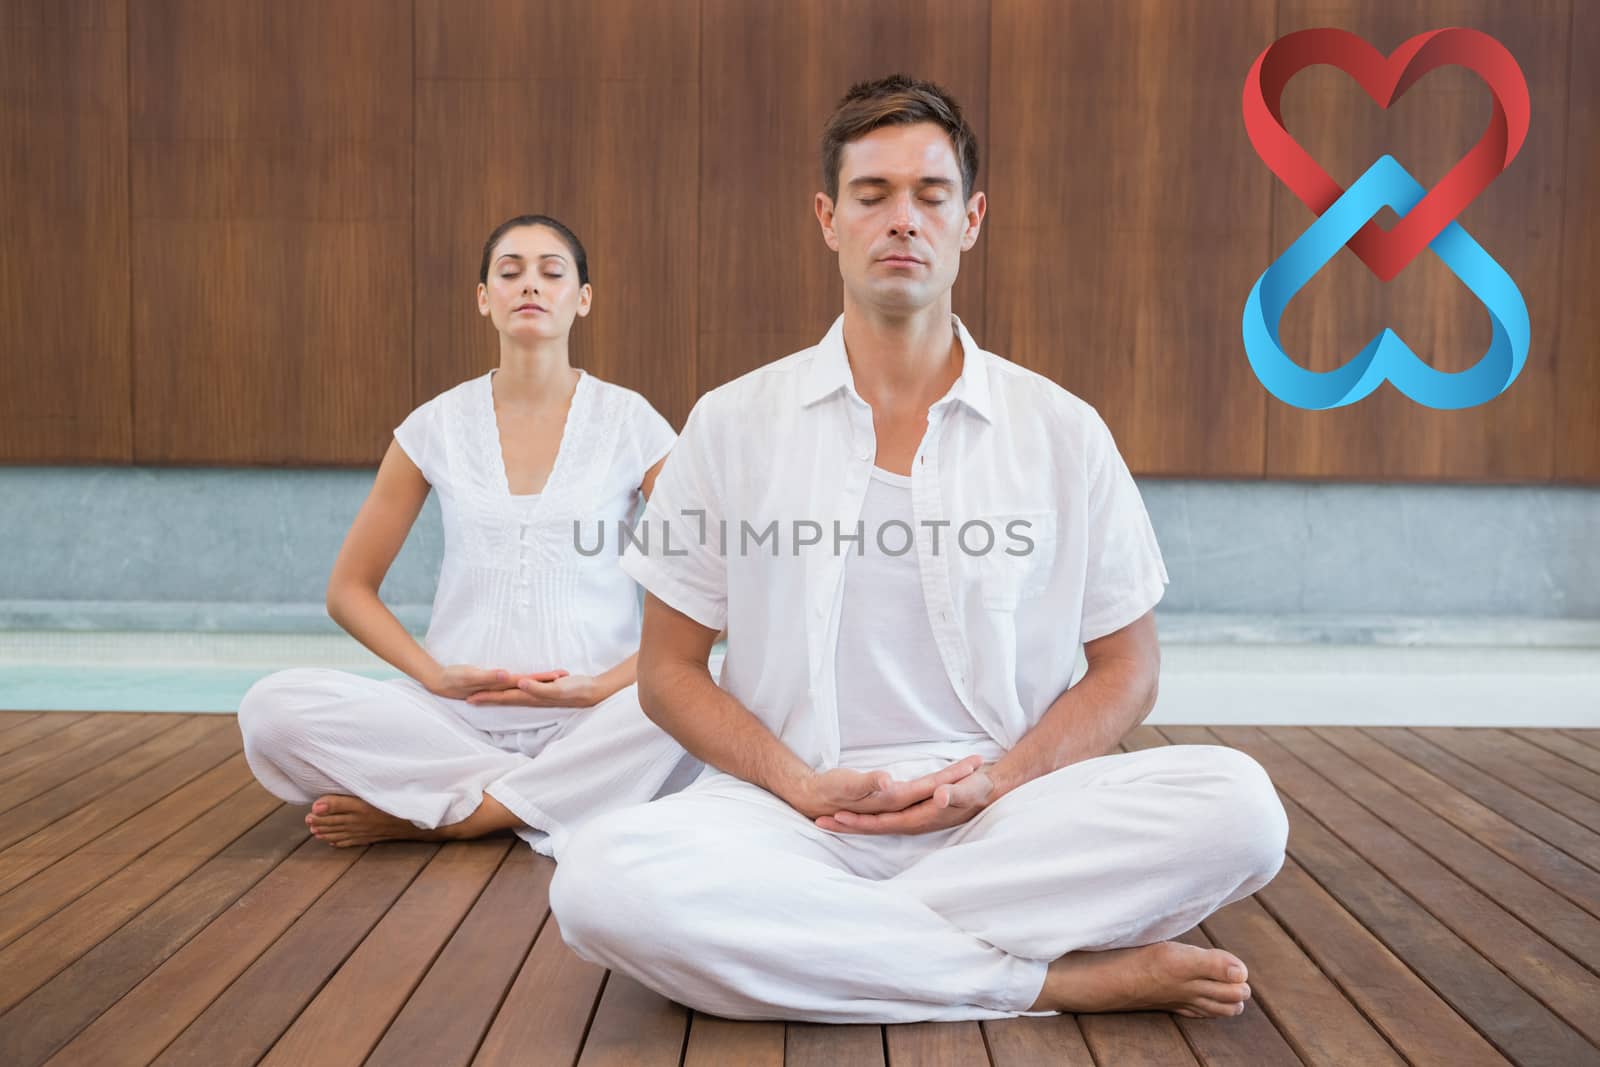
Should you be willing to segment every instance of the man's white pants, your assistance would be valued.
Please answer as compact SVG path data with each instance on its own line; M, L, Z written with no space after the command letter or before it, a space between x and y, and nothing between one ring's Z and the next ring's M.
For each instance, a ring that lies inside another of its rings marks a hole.
M1265 770L1247 755L1221 746L1183 745L1114 754L1073 764L1017 788L962 826L923 835L854 835L824 831L772 794L724 773L711 771L683 792L594 820L569 841L550 887L550 903L566 942L582 957L633 976L655 991L703 1012L737 1019L778 1018L847 1024L1002 1018L1028 1011L1042 988L1047 962L1073 951L1135 946L1177 937L1215 910L1266 885L1283 863L1288 819ZM923 758L887 765L897 779L912 779L951 761Z
M484 732L464 720L452 701L436 696L408 677L380 681L338 670L309 668L280 671L256 683L243 698L238 714L247 762L265 789L291 803L308 803L325 793L352 795L426 830L459 822L474 813L487 793L527 824L516 832L538 852L559 858L570 833L590 817L651 800L659 791L679 788L702 766L642 713L632 684L591 708L551 709L549 721L531 729Z

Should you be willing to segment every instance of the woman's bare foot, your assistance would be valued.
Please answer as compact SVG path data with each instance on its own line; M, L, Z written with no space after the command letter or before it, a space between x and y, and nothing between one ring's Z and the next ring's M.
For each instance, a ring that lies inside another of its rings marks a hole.
M391 840L438 841L471 839L506 830L512 830L526 825L494 798L484 794L477 809L463 821L433 829L421 829L407 820L386 813L358 798L348 795L330 794L317 798L306 818L307 826L318 839L338 847L353 847Z
M1042 991L1030 1011L1053 1010L1072 1013L1160 1010L1196 1018L1240 1015L1251 994L1244 963L1230 952L1168 941L1133 948L1073 952L1050 963Z
M318 839L337 847L352 847L390 840L441 841L450 836L442 829L421 829L407 820L388 814L353 796L330 794L317 799L306 818L307 826Z

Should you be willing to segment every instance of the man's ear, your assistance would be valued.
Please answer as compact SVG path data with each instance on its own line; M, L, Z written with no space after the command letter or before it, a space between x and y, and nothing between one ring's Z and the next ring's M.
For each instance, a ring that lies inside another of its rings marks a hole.
M966 228L963 234L961 246L962 251L968 251L974 246L979 234L984 216L986 212L986 198L984 193L980 191L974 193L967 203L966 218Z
M815 197L814 208L826 244L832 251L837 252L839 248L837 237L833 226L834 210L834 201L824 193L818 192Z

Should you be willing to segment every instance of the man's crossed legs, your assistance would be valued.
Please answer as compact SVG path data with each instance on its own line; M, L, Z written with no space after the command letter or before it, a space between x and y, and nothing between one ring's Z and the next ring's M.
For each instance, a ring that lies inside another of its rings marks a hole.
M846 1023L1002 1018L1026 1012L1164 1009L1195 1015L1235 1015L1249 994L1243 963L1229 953L1169 942L1218 908L1264 886L1282 865L1287 832L1285 813L1265 770L1243 753L1217 746L1169 746L1082 761L1018 787L962 825L927 834L874 836L825 831L765 789L712 772L684 792L603 816L572 836L550 887L551 906L566 941L584 958L634 976L643 984L696 1010L731 1018L775 1018ZM889 766L897 780L925 774L948 761L923 759Z

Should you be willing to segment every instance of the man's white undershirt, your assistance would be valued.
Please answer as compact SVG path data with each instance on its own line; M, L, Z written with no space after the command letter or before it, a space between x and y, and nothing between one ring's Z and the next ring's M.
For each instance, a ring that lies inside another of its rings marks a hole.
M840 736L840 765L858 766L876 762L869 752L907 746L932 753L948 746L955 757L964 751L1000 752L992 740L966 709L951 684L937 648L922 589L917 550L909 535L914 528L910 477L873 467L862 510L863 536L860 553L847 542L843 598L836 655ZM897 518L902 524L883 529L880 547L879 528ZM889 555L884 546L892 552L909 545L902 555Z

